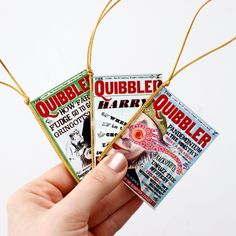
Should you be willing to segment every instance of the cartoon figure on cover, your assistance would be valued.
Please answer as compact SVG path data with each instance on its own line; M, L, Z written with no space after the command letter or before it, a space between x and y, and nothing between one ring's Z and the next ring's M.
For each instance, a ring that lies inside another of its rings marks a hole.
M112 154L116 152L120 152L124 154L127 159L129 164L129 168L127 173L131 178L133 183L139 188L143 191L144 188L140 182L141 177L139 171L147 163L154 159L162 159L167 160L165 164L168 162L170 168L180 174L182 171L182 164L178 157L170 150L170 148L163 138L167 131L167 123L166 119L161 112L156 112L153 108L153 101L136 120L129 127L113 145L108 154Z
M89 116L85 119L84 124L81 135L80 133L77 129L75 130L70 134L69 133L70 141L67 143L66 148L66 155L69 160L73 165L78 172L77 175L80 176L86 171L91 168L92 161L91 160L91 151L90 130L90 116Z

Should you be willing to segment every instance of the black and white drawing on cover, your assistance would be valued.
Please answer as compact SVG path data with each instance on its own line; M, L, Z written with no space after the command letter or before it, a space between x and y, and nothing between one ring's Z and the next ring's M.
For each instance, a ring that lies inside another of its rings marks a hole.
M80 177L81 177L83 173L88 171L91 167L92 162L91 157L91 149L90 128L90 116L88 116L84 121L83 127L81 133L78 129L72 130L74 131L69 134L69 139L70 139L66 145L66 155L68 159L76 168L76 174Z

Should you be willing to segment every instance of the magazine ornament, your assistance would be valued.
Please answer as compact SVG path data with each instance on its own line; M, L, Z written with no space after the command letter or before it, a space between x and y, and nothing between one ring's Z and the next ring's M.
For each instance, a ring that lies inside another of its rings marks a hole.
M200 12L211 0L209 0L202 5L195 15L190 25L173 69L168 79L148 98L146 102L135 114L116 136L107 146L98 159L100 160L106 156L119 152L123 153L127 158L129 165L128 171L124 179L124 183L141 198L154 208L161 202L168 193L182 177L218 135L218 132L213 129L167 89L174 77L175 77L186 68L207 56L231 43L236 40L236 37L193 60L181 68L177 70L178 65L194 23ZM96 30L101 20L106 15L104 14L97 24L94 33L91 39L91 48ZM94 94L93 87L90 87L91 94ZM91 112L93 112L93 102Z
M97 159L107 145L123 128L132 117L145 102L148 97L162 84L161 74L149 74L147 75L133 75L99 76L94 76L94 88L93 101L94 107L93 112L94 120L93 124L94 142L94 166L98 163Z

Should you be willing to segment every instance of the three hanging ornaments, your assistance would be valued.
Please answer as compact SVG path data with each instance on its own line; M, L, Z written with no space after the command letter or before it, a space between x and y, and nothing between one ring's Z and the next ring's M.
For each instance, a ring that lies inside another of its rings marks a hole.
M129 166L124 182L127 186L152 207L155 208L215 139L218 133L176 97L166 88L177 75L192 64L235 41L236 37L198 57L179 69L177 68L188 38L196 19L201 11L211 0L204 3L196 13L190 25L172 71L167 80L163 83L161 74L101 76L94 76L92 68L92 55L93 45L97 29L103 19L121 0L114 1L110 0L105 7L99 17L91 36L88 48L87 59L87 69L71 78L37 98L31 101L27 95L7 68L1 59L0 62L16 86L0 81L0 83L11 88L21 95L58 155L76 181L78 182L106 156L118 152L123 153L127 158Z

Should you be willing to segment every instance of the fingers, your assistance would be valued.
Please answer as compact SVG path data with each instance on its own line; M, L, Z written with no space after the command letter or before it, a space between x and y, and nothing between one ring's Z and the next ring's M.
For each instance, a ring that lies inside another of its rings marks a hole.
M124 205L134 197L135 195L129 188L123 184L125 183L120 183L113 191L113 192L108 195L99 202L94 210L90 216L89 223L89 228L93 228L98 225L106 219Z
M116 212L107 219L102 223L96 227L92 229L91 228L91 232L95 235L112 236L129 220L129 219L138 209L142 204L142 200L135 196L128 202Z
M102 162L86 175L86 177L60 202L58 203L56 207L68 214L74 217L78 216L80 218L82 214L86 219L83 220L88 220L90 214L97 204L102 199L114 189L115 189L122 180L126 173L127 169L127 161L123 154L118 153L114 155L106 158Z
M71 175L66 169L63 164L60 164L56 166L48 171L40 177L40 180L42 180L51 184L57 188L62 194L64 196L66 196L76 185L76 183L74 179Z
M40 177L30 182L22 187L15 193L11 197L9 201L12 205L16 205L19 209L18 202L26 202L33 205L41 199L40 204L42 204L44 198L44 202L43 206L46 208L50 208L53 204L58 202L69 192L76 186L76 183L62 164L60 164L53 168L48 171Z

